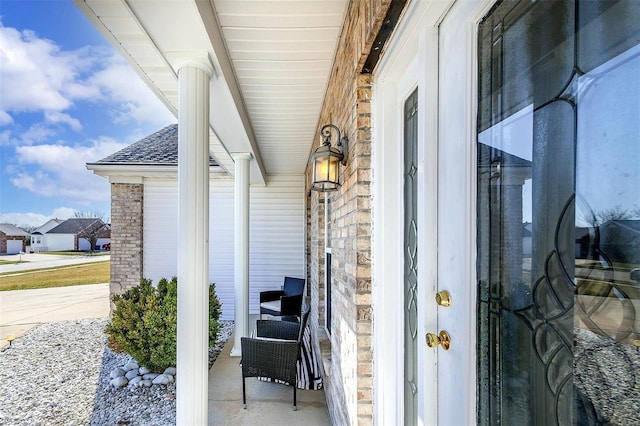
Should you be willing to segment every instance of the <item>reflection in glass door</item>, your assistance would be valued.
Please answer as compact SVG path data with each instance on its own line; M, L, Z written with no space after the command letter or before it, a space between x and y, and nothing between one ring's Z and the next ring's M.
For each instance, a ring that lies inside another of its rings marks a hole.
M507 0L498 3L479 25L478 196L478 419L481 424L557 425L640 424L640 374L640 24L640 1L519 1Z

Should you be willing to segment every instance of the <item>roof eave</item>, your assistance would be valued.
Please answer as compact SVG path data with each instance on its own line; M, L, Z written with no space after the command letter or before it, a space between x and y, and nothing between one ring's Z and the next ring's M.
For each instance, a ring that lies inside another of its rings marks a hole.
M145 179L177 179L178 175L178 169L177 165L156 165L133 163L86 163L87 169L92 171L97 175L107 178L112 183L143 183ZM221 166L210 166L210 179L226 179L231 177Z

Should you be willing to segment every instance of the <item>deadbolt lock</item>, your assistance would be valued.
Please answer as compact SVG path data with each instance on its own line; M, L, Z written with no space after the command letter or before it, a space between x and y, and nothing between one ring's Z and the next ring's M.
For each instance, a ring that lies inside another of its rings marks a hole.
M449 307L451 304L451 298L450 294L447 290L443 290L438 292L437 292L435 296L436 303L440 306L445 307Z
M431 333L427 333L425 337L427 346L434 348L440 344L444 350L448 350L450 348L451 340L449 335L446 331L442 330L438 335Z

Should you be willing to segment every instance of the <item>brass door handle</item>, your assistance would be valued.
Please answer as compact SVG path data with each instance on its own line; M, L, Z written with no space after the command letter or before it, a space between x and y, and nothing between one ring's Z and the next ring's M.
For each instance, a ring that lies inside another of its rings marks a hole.
M444 350L449 350L451 342L450 336L447 331L442 330L438 335L431 333L427 333L425 337L427 346L432 347L432 348L441 345Z
M435 296L436 303L440 306L444 307L448 307L451 306L451 298L450 294L447 290L443 290L438 292L437 292Z

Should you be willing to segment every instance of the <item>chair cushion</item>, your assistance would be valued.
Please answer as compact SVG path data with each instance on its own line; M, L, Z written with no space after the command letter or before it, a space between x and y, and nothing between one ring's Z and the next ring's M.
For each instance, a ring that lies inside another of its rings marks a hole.
M268 309L272 311L280 312L281 310L281 301L279 300L275 301L264 302L259 305L266 309Z

